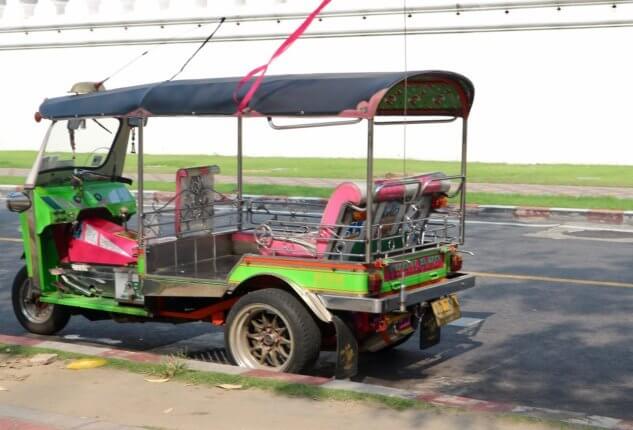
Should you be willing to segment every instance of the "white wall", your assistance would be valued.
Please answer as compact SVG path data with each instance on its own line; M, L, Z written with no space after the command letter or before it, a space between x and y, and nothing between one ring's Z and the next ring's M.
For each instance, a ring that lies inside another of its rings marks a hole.
M424 36L408 36L408 69L449 69L469 76L476 85L476 99L470 123L470 160L521 163L558 163L633 164L632 122L633 70L627 42L633 35L633 28ZM63 94L75 81L100 80L146 49L138 46L1 52L0 149L36 149L46 128L31 119L43 97ZM404 66L404 40L395 37L301 40L272 66L270 74L326 72L403 70ZM246 121L247 152L256 155L363 157L365 127L283 132L270 131L263 120ZM153 132L148 128L152 151L166 153L234 153L234 123L227 120L203 120L199 122L172 122L156 121ZM566 10L530 11L494 12L469 16L429 15L408 19L408 26L490 24L563 20L626 19L633 17L632 6L621 6L616 9L606 7ZM208 45L181 77L208 77L243 74L266 61L280 42L218 43ZM175 72L196 46L178 45L153 48L150 54L106 84L109 88L165 79ZM415 127L407 129L407 155L413 158L446 160L458 156L458 127ZM251 0L239 8L229 1L218 1L203 12L211 16L235 13L251 14L276 9L282 12L306 7L306 1L289 0L287 4ZM109 0L109 9L101 19L136 19L151 16L190 16L201 11L178 1L182 9L159 13L148 1L132 15L123 16ZM314 24L320 28L370 28L402 26L403 16L390 18L348 19ZM378 156L402 158L404 141L402 129L378 129ZM56 38L122 38L123 29L107 33L0 36L0 44ZM41 1L40 9L26 24L87 19L75 0L69 4L67 17L53 17L50 3ZM290 31L295 23L227 24L218 34ZM387 2L335 1L332 7L341 9L370 6L385 6ZM135 30L137 35L183 35L196 29ZM8 9L0 25L24 24L16 5ZM429 2L408 0L409 7ZM391 7L402 2L388 2ZM199 30L202 34L213 28Z

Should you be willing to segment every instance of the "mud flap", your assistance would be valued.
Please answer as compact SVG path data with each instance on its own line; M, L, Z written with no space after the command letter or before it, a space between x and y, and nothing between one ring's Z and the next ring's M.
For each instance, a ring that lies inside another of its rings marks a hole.
M429 348L436 345L440 342L441 334L441 330L437 323L434 313L430 309L424 313L420 321L420 325L419 330L420 334L419 341L419 347L421 350Z
M358 367L358 344L350 328L336 315L332 315L332 321L335 325L337 345L336 354L337 358L336 362L335 379L345 379L356 375Z

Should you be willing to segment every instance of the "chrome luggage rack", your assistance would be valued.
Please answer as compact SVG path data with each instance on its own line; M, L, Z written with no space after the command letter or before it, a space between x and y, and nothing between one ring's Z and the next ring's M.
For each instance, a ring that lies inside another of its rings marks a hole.
M298 244L325 243L325 251L318 254L314 251L315 256L328 259L359 261L363 260L365 253L364 247L365 241L361 232L363 228L340 224L327 225L313 222L306 222L283 220L268 220L258 225L253 232L259 246L264 248L274 241L279 241ZM459 241L457 214L451 211L441 215L435 214L426 218L386 224L377 224L372 226L372 243L375 248L372 252L373 258L385 258L418 251L432 247L438 247L449 244L455 244ZM397 234L383 235L383 231L389 230L397 228ZM293 253L293 248L289 246L284 249L284 253ZM349 233L354 234L353 230L358 230L358 235L350 238ZM355 244L359 249L355 250Z
M367 257L366 247L369 239L372 245L372 259L392 257L444 245L459 244L463 229L463 213L461 205L433 211L426 217L427 212L417 207L413 199L403 200L398 222L373 224L368 240L365 223L339 224L324 224L320 222L327 203L326 199L296 198L278 198L251 196L243 196L241 200L236 196L213 191L214 200L177 209L174 203L178 196L173 196L166 202L153 201L151 210L145 211L143 216L144 238L148 245L191 237L219 236L234 232L252 233L257 247L266 255L305 256L309 254L313 257L333 260L362 261ZM452 198L463 191L463 176L445 176L437 180L460 180L453 183L457 187L447 197ZM423 190L418 182L406 178L398 184L415 184L419 187L412 195L420 195ZM365 211L365 209L348 204L343 210ZM275 240L282 248L266 250ZM375 194L385 185L376 188ZM189 191L184 189L181 194Z

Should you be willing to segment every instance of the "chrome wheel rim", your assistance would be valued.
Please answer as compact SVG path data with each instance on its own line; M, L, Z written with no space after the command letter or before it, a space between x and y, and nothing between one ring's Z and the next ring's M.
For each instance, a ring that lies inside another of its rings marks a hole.
M20 292L20 302L22 315L29 321L36 324L42 324L47 322L52 316L54 305L44 303L40 302L38 291L34 288L30 279L26 279L22 285Z
M231 350L238 365L250 368L282 371L288 367L294 353L293 334L287 321L275 308L264 304L253 304L242 309L236 319L230 334Z

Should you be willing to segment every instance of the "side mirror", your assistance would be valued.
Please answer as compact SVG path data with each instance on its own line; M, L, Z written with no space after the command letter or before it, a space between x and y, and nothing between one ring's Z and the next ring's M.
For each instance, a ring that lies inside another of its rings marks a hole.
M22 192L12 192L8 194L6 202L7 209L12 212L21 213L31 208L32 204L30 197L26 193Z

